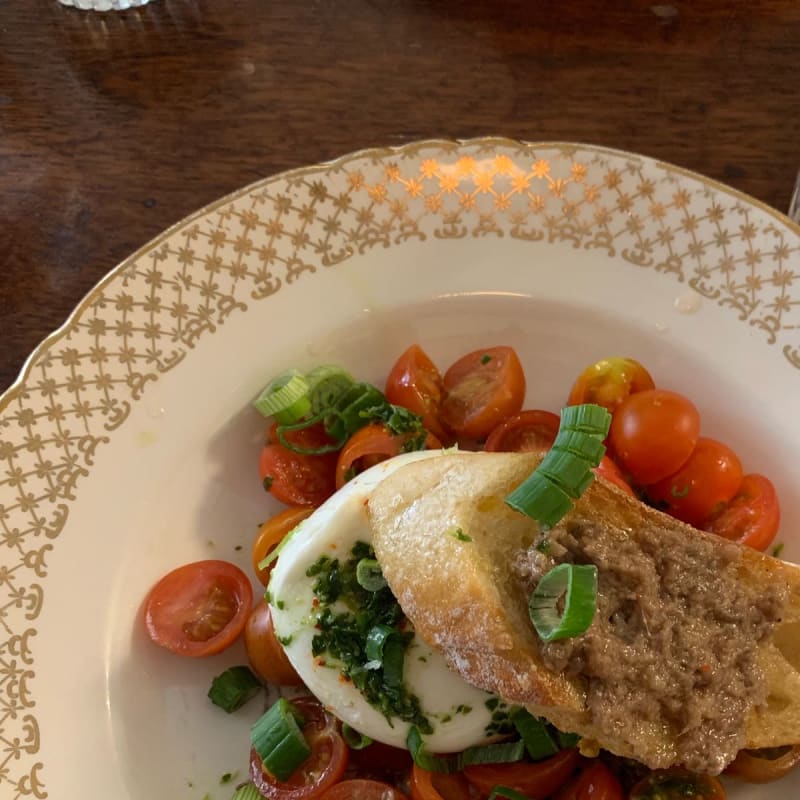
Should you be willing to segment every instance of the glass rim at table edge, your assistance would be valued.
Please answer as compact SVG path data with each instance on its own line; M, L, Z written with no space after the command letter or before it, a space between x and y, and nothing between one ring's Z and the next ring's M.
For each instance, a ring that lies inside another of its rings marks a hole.
M589 143L553 140L530 141L499 136L483 136L465 139L430 139L416 140L393 146L365 148L347 153L329 160L291 168L256 180L206 204L189 215L173 223L113 267L91 287L70 313L63 324L42 339L25 360L16 379L0 396L0 413L23 391L33 365L39 356L67 335L75 322L101 291L123 271L142 256L167 239L176 231L222 206L246 195L255 188L267 182L290 179L304 175L323 173L355 160L369 158L383 158L401 154L408 149L430 146L462 148L477 146L517 147L526 149L545 148L564 148L585 149L603 154L652 161L657 167L696 181L709 188L725 193L761 210L800 236L800 224L769 204L726 184L689 169L639 153Z

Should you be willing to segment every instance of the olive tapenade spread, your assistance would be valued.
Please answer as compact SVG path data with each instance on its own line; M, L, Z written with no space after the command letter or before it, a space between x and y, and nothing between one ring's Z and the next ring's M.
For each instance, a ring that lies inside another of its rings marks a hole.
M780 618L786 595L782 586L759 591L737 580L741 549L724 541L714 542L699 534L689 540L666 527L655 525L624 531L574 514L541 537L530 550L520 552L513 567L528 591L533 589L542 575L558 563L594 563L598 568L597 614L585 635L541 645L541 656L549 669L585 679L588 708L595 726L608 734L636 742L635 732L665 726L677 743L677 761L696 773L719 774L744 744L744 723L753 707L766 701L763 677L757 661L757 647Z

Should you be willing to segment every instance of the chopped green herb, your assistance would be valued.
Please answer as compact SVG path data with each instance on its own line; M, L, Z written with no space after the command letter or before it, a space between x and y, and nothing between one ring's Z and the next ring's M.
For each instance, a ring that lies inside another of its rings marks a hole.
M690 489L690 485L686 484L682 489L678 489L675 485L670 488L670 495L676 498L681 498L686 497L689 493Z
M289 635L285 636L278 637L278 642L285 647L289 646L293 640L293 635Z
M549 538L545 535L542 535L537 541L535 545L536 550L546 555L550 550L550 546L551 546Z
M451 714L446 714L440 718L440 720L443 724L445 723L449 723L453 718Z
M235 551L241 551L243 548L243 546L241 545L236 545L234 548Z
M402 663L415 634L401 631L401 625L405 618L399 604L387 586L376 590L366 589L358 580L358 565L364 560L376 560L372 546L357 541L346 561L322 556L306 570L306 576L315 578L312 589L319 605L315 612L315 634L312 640L312 653L315 658L325 655L334 659L341 674L352 682L368 702L390 720L395 717L415 725L424 733L432 733L432 725L423 712L419 700L402 679ZM378 637L378 631L392 631L392 636ZM383 649L378 648L380 637L383 642ZM380 659L373 658L379 650Z
M354 750L360 750L372 744L372 739L356 730L344 722L341 729L342 737L350 748Z
M282 600L277 600L276 602L276 606L279 610L283 610L285 607L285 602Z
M233 773L228 772L228 773L223 774L220 779L220 785L224 785L230 782L233 778Z
M268 475L264 477L262 484L265 491L269 492L274 480L272 476Z
M485 354L484 354L481 359L481 364L484 365L488 364L492 359L491 355Z
M465 534L464 533L461 527L454 527L449 529L447 533L454 538L459 541L464 542L472 542L473 538Z
M778 542L772 550L772 557L779 558L784 550L785 544L784 542Z
M241 707L259 692L262 687L261 683L247 666L236 666L230 668L214 678L208 692L208 696L214 704L222 708L227 712L231 713Z
M471 713L472 707L465 704L460 704L456 709L455 713L465 715Z

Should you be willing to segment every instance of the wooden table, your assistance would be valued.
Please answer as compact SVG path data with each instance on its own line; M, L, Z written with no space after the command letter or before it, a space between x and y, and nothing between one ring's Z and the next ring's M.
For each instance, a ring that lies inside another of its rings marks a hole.
M164 228L217 197L260 177L369 146L398 144L417 139L496 134L530 140L576 140L636 151L705 173L785 210L800 161L800 4L795 0L672 0L672 5L651 2L479 0L157 0L140 11L93 13L62 7L54 0L4 0L0 12L0 390L11 384L29 351L50 331L61 324L78 301L105 272Z

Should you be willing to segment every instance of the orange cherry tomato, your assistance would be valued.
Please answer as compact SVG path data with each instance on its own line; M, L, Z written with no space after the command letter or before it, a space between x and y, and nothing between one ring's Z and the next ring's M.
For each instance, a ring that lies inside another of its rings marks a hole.
M706 522L704 529L723 537L763 551L771 544L779 528L781 515L779 501L774 487L769 479L759 474L749 474L744 476L736 494L727 505Z
M604 407L613 413L620 404L630 395L637 392L654 389L655 385L651 376L641 363L631 358L613 357L598 361L585 369L579 376L571 388L567 403L569 405L578 405L586 403L593 403Z
M271 553L280 543L286 535L313 512L313 508L305 506L293 506L275 515L261 525L252 548L252 562L255 573L260 583L266 587L269 581L269 577L276 561L273 561L263 569L258 568L259 563Z
M736 758L725 770L725 774L748 783L767 783L783 777L796 768L800 761L800 745L790 747L784 747L766 750L743 750L739 752Z
M742 482L743 472L739 459L729 447L713 439L700 437L690 457L677 472L646 488L647 496L662 510L674 517L696 527L700 527L715 513L721 510L736 494Z
M263 681L279 686L299 686L303 683L291 664L282 646L278 641L275 633L270 609L265 600L261 600L253 609L248 617L245 629L245 642L248 659L253 670Z
M560 423L560 417L552 412L541 410L525 410L507 419L494 429L486 440L485 450L503 452L544 452L550 449L557 435Z
M419 345L414 344L402 354L394 365L386 381L385 394L389 402L406 408L422 417L425 428L441 440L446 440L446 433L439 418L440 410L443 394L443 384L440 372Z
M415 764L412 769L409 781L409 786L412 800L467 800L475 795L474 789L462 773L449 774L435 773L425 770Z
M565 749L548 759L534 763L524 762L505 764L491 764L465 767L464 773L470 783L487 796L495 786L501 785L533 797L546 797L557 791L569 778L579 763L580 757L577 749Z
M682 768L653 771L636 784L629 793L629 800L677 800L726 800L727 795L719 780L713 777L693 774Z
M320 800L407 800L407 796L394 787L384 782L362 779L351 779L337 784L322 795Z
M595 760L557 794L556 800L624 800L625 795L620 781L606 765L599 761Z
M462 357L451 366L444 375L443 383L446 394L441 408L441 418L445 426L459 436L478 440L485 438L501 423L521 410L526 390L525 376L519 359L512 347L498 346L474 351Z
M382 423L372 423L356 431L346 443L340 452L336 463L335 478L336 489L340 488L350 479L365 469L403 452L404 445L418 434L393 434ZM432 433L426 433L426 449L439 449L442 445Z
M145 600L144 619L148 634L155 643L179 655L201 657L219 653L235 642L243 631L253 600L251 583L247 576L235 565L219 560L205 560L184 565L170 572L155 584Z
M599 475L609 482L615 485L631 496L636 498L636 494L624 478L619 468L612 459L605 455L598 466L592 470L597 475Z
M255 750L250 751L250 776L260 793L270 800L310 800L318 798L339 782L347 767L349 751L338 731L338 724L335 718L327 713L315 697L292 698L291 703L297 709L304 721L302 732L312 752L286 781L280 781L267 771Z
M632 394L618 406L612 420L609 437L615 459L624 472L630 475L635 484L649 486L678 471L689 458L699 438L700 422L699 412L691 401L679 394L663 390L647 390Z
M266 488L280 501L288 505L319 506L335 491L335 477L336 453L313 455L297 453L289 449L279 442L276 431L277 426L273 424L269 433L268 442L262 450L259 462L259 475ZM320 423L303 430L288 432L284 436L290 443L300 447L312 449L332 444Z

